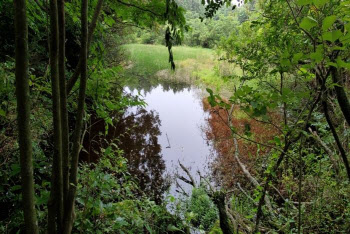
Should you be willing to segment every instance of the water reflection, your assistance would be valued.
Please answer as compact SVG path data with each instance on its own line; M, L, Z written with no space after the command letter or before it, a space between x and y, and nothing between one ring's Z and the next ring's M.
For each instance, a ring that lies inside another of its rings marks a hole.
M157 202L161 201L165 191L170 187L170 194L176 195L176 185L165 178L165 174L171 175L173 181L176 173L184 173L179 168L179 161L189 169L194 178L199 170L204 176L209 170L211 149L202 130L207 124L208 113L203 110L202 101L202 91L188 84L169 80L160 80L156 78L135 77L123 80L123 86L128 87L124 90L131 95L140 94L147 104L146 108L130 108L123 116L117 117L113 127L109 129L107 137L101 135L105 130L104 122L93 117L91 127L85 137L84 146L86 152L81 152L81 157L88 162L94 162L98 157L98 150L102 147L107 147L112 141L124 151L124 155L129 161L129 170L140 182L141 189ZM191 187L179 181L188 193Z
M174 94L185 91L185 90L189 91L191 89L191 85L187 84L188 83L179 82L175 80L170 78L165 80L163 79L151 78L147 78L140 76L134 76L124 80L125 83L128 88L132 91L137 90L137 91L141 91L143 92L145 96L151 93L155 89L160 86L161 86L164 92L172 91Z
M125 114L117 119L112 127L109 127L106 137L103 134L105 130L105 123L100 119L92 115L92 124L85 136L83 145L85 150L80 153L81 160L89 162L96 162L100 154L100 147L104 148L113 142L118 146L118 148L124 151L124 155L128 160L129 172L137 178L142 191L146 193L151 198L158 203L160 202L164 193L170 185L164 177L165 165L161 152L161 147L157 139L161 135L160 128L161 123L158 114L154 111L148 111L142 108L138 108L135 110L126 112Z
M166 165L166 172L173 176L178 173L185 176L179 166L178 161L188 168L193 177L198 178L197 170L204 176L208 171L211 159L211 148L205 138L205 134L202 130L206 128L208 115L203 109L202 100L202 91L194 87L181 89L183 91L176 91L172 85L168 91L163 85L157 85L150 93L140 92L147 104L147 111L156 110L159 115L161 122L160 130L161 134L158 139L162 149L161 153ZM179 180L179 184L189 193L192 187ZM170 195L176 195L176 187L173 183L170 190ZM129 92L136 94L130 90Z
M130 172L138 178L140 183L141 189L153 198L157 202L161 201L162 196L169 186L164 177L163 176L165 169L165 164L161 152L161 147L158 141L158 136L161 136L160 127L161 123L158 114L154 111L147 111L142 108L137 108L137 110L128 114L120 121L119 121L115 127L115 134L119 139L117 145L124 151L125 155L129 162Z

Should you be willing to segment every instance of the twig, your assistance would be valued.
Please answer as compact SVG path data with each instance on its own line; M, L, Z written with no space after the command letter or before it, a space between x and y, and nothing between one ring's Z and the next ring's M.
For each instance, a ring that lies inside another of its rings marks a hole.
M237 186L242 193L253 202L253 204L257 206L259 204L256 202L255 201L241 186L240 183L237 183Z
M175 180L176 182L176 186L181 189L181 191L184 195L188 197L189 196L188 193L186 193L182 186L179 184L177 180Z
M189 180L183 177L184 176L179 176L179 180L180 179L187 183L193 185L191 186L196 187L196 185L195 181L187 168L182 164L180 163L182 162L178 161L179 164L182 169L187 175L189 178Z
M168 136L166 132L166 137L168 142L168 146L165 148L171 148L170 142ZM180 166L181 166L181 165L180 164Z
M330 159L337 174L339 174L339 168L337 162L334 157L334 155L330 148L327 145L320 137L317 133L316 131L312 131L312 130L310 127L309 130L315 140L322 146L329 156Z

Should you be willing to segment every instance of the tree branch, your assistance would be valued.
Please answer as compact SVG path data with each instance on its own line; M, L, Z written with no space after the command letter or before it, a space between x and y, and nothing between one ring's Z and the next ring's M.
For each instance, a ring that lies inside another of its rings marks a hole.
M88 29L88 37L87 46L88 50L89 50L93 35L94 31L96 27L97 21L101 11L103 3L104 0L98 0L98 2L94 11L94 12L91 23ZM69 94L77 81L81 72L81 67L82 59L80 56L78 64L71 78L68 80L67 85L67 95Z
M163 15L157 13L149 9L146 9L131 3L127 3L120 0L116 0L117 2L121 4L129 7L133 7L142 11L151 13L152 14L159 17L162 17Z

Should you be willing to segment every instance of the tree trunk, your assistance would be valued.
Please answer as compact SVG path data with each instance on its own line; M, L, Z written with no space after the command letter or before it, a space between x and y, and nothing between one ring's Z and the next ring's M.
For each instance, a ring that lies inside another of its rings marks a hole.
M52 170L51 189L50 196L48 204L48 233L56 233L57 229L60 234L63 215L63 194L62 161L62 155L61 149L62 145L61 138L61 131L60 108L59 85L58 62L58 27L57 0L50 0L50 29L51 33L50 42L50 62L51 74L52 96L52 109L53 117L54 139L54 148Z
M216 205L219 211L220 227L223 233L224 234L234 234L234 230L233 226L230 222L228 215L226 211L225 200L225 193L221 191L216 191L213 195L213 201Z
M327 122L330 128L338 148L346 170L349 181L350 181L350 167L346 152L342 145L340 140L333 123L329 115L328 105L326 100L325 99L322 103L323 109L325 116Z
M68 174L69 172L69 129L68 122L67 99L66 87L65 66L65 12L64 8L65 0L58 0L58 16L59 38L59 50L58 55L59 59L58 64L59 73L60 97L61 126L62 142L62 160L63 182L63 200L65 201L67 197L69 184L68 180L69 176Z
M34 195L33 162L32 164L32 144L30 130L30 102L29 91L28 68L28 32L26 8L26 0L14 0L15 18L15 33L16 39L15 43L16 53L16 70L15 68L16 84L17 107L18 135L20 154L21 177L22 181L22 199L24 215L25 227L26 233L31 234L37 234L38 232L37 219L35 210Z
M87 48L89 49L92 39L94 31L96 27L97 21L101 11L103 3L103 0L98 0L92 19L91 23L88 30L88 37ZM81 67L82 63L81 59L83 58L80 58L77 66L72 76L69 80L67 84L67 94L69 94L78 79L81 72Z
M80 142L83 125L83 117L84 111L85 97L87 78L87 58L88 24L88 0L82 0L81 15L81 24L82 28L81 39L81 71L80 86L78 102L78 107L77 111L75 128L73 138L73 145L71 159L71 164L69 180L69 190L67 199L66 204L64 226L64 234L70 234L71 232L74 220L74 216L73 215L76 191L77 183L78 163L79 155L81 148Z
M345 91L343 82L341 80L339 76L339 72L336 67L331 66L331 75L334 83L338 84L334 86L334 90L335 89L338 102L338 103L343 114L349 126L350 126L350 104Z

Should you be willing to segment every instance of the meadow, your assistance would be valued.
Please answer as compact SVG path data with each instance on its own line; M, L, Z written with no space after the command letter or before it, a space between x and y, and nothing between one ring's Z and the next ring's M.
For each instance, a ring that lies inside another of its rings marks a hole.
M162 45L128 44L123 46L127 55L129 62L128 74L133 75L151 77L155 76L160 79L170 79L178 81L197 85L198 86L209 87L225 96L227 96L232 93L234 86L240 82L234 79L235 76L241 74L241 70L237 67L231 64L218 60L218 56L215 52L215 50L202 48L181 46L173 47L173 52L176 69L175 71L171 71L170 67L168 49Z

